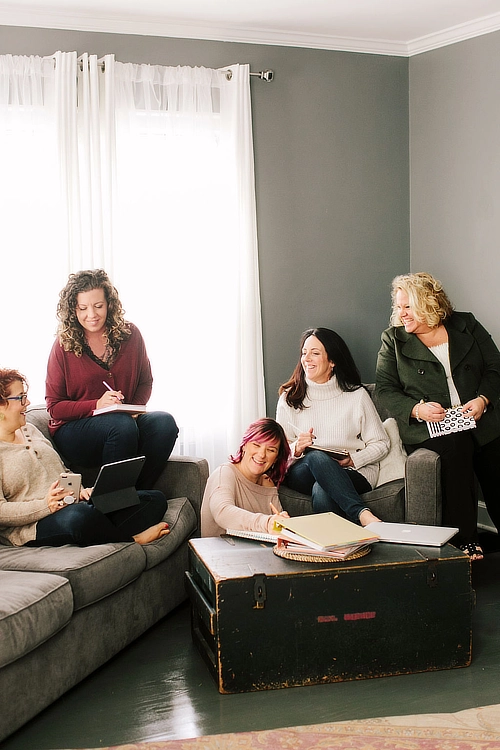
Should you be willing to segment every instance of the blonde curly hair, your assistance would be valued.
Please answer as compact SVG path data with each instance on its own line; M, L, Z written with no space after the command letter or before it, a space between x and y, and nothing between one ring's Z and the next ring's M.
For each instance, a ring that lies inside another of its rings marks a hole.
M117 354L123 341L130 337L131 331L129 324L124 320L124 311L116 289L112 284L106 272L101 269L81 271L70 275L67 283L60 293L57 309L57 317L59 321L57 333L59 341L64 350L73 352L78 358L82 355L86 341L84 330L78 320L76 313L78 294L96 289L103 289L107 304L106 333L106 341L114 357Z
M453 314L453 307L440 282L431 275L423 272L400 275L393 279L391 292L392 304L392 310L390 324L394 326L402 326L403 324L400 318L396 302L396 295L399 290L406 292L415 317L419 322L424 323L431 328L436 328Z

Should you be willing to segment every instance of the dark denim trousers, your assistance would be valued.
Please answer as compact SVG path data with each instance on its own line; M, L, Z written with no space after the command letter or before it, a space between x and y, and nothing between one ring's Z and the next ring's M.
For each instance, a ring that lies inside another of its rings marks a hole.
M26 546L61 546L67 544L85 546L115 542L133 542L133 536L160 522L167 510L167 501L163 493L157 490L139 491L140 504L108 514L104 514L85 502L69 505L38 521L36 539L27 543Z
M59 428L53 438L58 450L70 466L92 467L125 459L140 455L146 455L146 460L137 483L137 488L146 489L153 487L170 456L178 434L178 428L174 419L169 413L158 411L139 415L136 419L125 413L109 413L68 422Z
M372 489L365 477L355 470L342 468L335 460L318 450L308 452L299 460L292 465L288 471L284 482L288 487L305 494L312 495L312 507L314 513L333 512L354 522L358 523L360 513L367 508L359 496L358 492L366 492Z

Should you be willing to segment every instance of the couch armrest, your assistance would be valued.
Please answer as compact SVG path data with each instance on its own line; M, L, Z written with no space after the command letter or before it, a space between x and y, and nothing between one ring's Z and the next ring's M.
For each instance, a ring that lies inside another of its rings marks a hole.
M168 499L179 497L187 497L195 510L199 528L201 504L209 472L207 459L176 455L170 457L166 466L155 484L155 488L161 490Z
M416 450L408 456L405 469L405 522L429 525L440 525L442 518L441 477L440 455L430 450L421 448Z

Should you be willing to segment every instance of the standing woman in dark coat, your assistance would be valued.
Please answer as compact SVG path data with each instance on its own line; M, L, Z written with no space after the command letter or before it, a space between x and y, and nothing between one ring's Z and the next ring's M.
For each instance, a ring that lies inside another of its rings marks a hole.
M392 283L392 326L383 332L377 364L377 391L381 402L397 419L402 439L409 453L421 446L433 450L441 455L441 470L443 501L443 524L460 528L455 542L475 560L482 559L483 553L477 542L477 500L473 473L477 475L490 516L496 527L500 529L500 506L498 498L500 484L500 353L490 335L471 313L455 312L440 282L426 272L397 276ZM431 438L426 423L443 421L447 408L460 405L465 416L473 416L477 428Z

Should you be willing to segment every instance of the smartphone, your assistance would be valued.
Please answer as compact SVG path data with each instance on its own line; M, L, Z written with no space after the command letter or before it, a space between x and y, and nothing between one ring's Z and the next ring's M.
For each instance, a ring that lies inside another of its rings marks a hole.
M81 474L67 472L69 473L61 473L60 476L59 483L68 493L68 494L72 493L74 497L74 501L78 502L80 498L81 480Z

